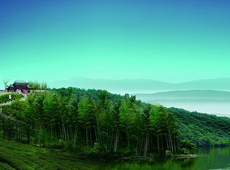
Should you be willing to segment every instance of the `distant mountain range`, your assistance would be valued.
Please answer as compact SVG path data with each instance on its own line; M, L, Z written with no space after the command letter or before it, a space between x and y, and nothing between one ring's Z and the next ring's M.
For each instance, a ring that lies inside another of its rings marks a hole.
M161 99L166 100L181 100L179 99L188 100L196 99L203 100L230 100L230 92L223 91L207 90L190 90L186 91L177 91L159 92L151 94L136 94L137 98L147 101L150 100L157 100Z
M123 94L127 93L136 95L137 99L141 100L145 102L155 103L161 104L167 107L173 107L182 108L190 111L194 111L194 110L206 113L213 113L213 114L229 116L230 114L230 78L226 78L212 79L191 81L182 83L170 83L153 80L141 79L133 79L113 80L95 79L79 78L75 78L75 79L59 81L48 83L51 88L71 87L75 87L87 89L101 89L109 91L109 92Z
M221 116L230 116L230 92L223 91L207 90L188 90L186 91L177 91L159 92L151 94L136 94L136 98L145 102L151 103L154 104L159 104L163 105L167 107L173 107L182 108L191 111L197 111L207 113L215 114Z
M192 81L181 83L169 83L160 81L144 79L128 79L114 80L98 79L78 78L74 78L74 79L58 81L52 82L48 84L52 88L70 87L75 87L89 89L103 89L116 93L151 93L163 91L187 90L215 90L230 91L230 78L222 78L214 79L200 80Z

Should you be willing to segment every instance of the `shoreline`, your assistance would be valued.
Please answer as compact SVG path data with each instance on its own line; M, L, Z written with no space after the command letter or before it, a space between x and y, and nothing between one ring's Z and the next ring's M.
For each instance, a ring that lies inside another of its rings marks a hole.
M175 155L162 157L139 157L141 156L137 157L124 157L119 160L124 161L151 161L149 162L154 161L164 160L171 159L187 159L200 157L207 156L209 155L190 154L179 154ZM119 161L118 159L117 161Z

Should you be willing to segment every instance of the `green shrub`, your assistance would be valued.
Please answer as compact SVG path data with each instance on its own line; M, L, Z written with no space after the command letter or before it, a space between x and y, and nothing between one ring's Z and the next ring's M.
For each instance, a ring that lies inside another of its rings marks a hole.
M185 139L180 142L181 153L185 154L189 154L194 153L195 148L196 150L196 145L191 141L187 139Z
M24 96L20 94L10 93L8 94L6 94L0 95L0 103L5 103L10 101L9 96L10 94L11 96L11 100L18 100L22 98Z

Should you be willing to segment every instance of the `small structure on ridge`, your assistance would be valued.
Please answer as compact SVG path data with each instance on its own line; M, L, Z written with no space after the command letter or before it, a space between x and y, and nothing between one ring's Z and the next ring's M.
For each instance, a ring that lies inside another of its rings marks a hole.
M27 94L31 88L27 85L30 84L24 81L18 80L16 81L12 84L6 87L6 91L9 92L17 92Z

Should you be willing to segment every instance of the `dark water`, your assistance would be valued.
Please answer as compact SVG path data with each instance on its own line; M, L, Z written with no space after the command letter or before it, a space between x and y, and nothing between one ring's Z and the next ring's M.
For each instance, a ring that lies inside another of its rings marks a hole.
M196 158L176 159L170 159L163 161L147 162L143 163L133 162L127 162L113 163L105 165L101 165L99 169L102 170L230 170L230 147L227 147L223 148L219 148L203 149L199 149L196 154L203 155Z

